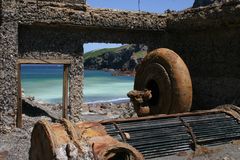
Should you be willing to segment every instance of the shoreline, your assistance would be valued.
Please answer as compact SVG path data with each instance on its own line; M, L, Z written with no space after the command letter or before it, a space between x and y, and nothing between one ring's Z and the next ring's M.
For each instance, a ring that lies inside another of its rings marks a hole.
M99 69L91 68L84 68L84 70L95 71L93 70L98 71L110 72L112 76L128 76L135 77L136 72L135 70L131 71L133 70L122 69L118 69L106 68Z
M110 119L121 118L125 118L136 117L137 115L134 110L133 105L128 98L123 98L119 99L114 100L108 101L99 101L84 103L80 106L79 114L72 117L74 122L75 121L98 121ZM23 97L22 101L23 105L23 114L24 114L30 117L44 115L53 120L58 120L62 119L62 104L56 103L55 104L43 103L43 101L39 101L37 100L33 97Z
M105 104L110 103L114 104L129 103L130 101L130 99L128 98L115 98L117 99L105 100L99 100L95 101L85 102L82 104L88 104L86 105L91 104Z
M117 70L110 69L92 70L85 69L86 73L85 78L86 82L84 81L85 85L84 89L85 93L85 95L83 95L83 102L88 104L95 103L119 103L126 102L127 97L126 95L128 91L132 90L132 86L134 73L133 72L129 73L129 71L125 72L124 70L124 72ZM26 85L22 85L22 89L23 95L25 91L25 96L33 97L34 95L34 99L38 101L42 104L61 104L62 102L62 95L63 94L59 93L62 90L61 88L61 84L56 87L53 87L53 89L45 94L42 94L44 88L44 92L50 90L45 88L44 87L39 89L39 86L44 84L44 86L52 83L53 83L51 79L47 76L43 76L45 78L43 82L33 81L29 78L25 78L24 81L29 83L23 83ZM112 97L110 93L112 89L106 90L105 89L105 88L100 85L104 84L105 85L103 80L101 80L106 78L107 79L109 83L115 85L112 87L116 87L117 91ZM103 94L96 94L93 92L98 92L98 90L96 90L95 86L102 91ZM93 75L96 78L92 79ZM58 92L57 93L55 90L60 91ZM88 80L87 78L89 78L89 82ZM99 81L98 83L98 79L99 77ZM91 94L94 93L94 95ZM116 84L115 82L116 79Z
M83 102L83 105L100 104L109 104L107 103L115 104L128 103L130 102L130 98L126 97L122 98L124 97L120 98L105 100L101 100L91 101ZM53 103L52 103L39 99L37 99L33 96L25 96L27 97L22 97L22 99L27 99L31 101L34 101L40 104L47 105L62 105L62 103L57 103L59 102Z

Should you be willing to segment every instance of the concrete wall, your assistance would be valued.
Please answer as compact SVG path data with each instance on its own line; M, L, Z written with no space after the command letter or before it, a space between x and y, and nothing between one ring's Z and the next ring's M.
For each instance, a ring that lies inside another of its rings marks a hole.
M83 89L83 45L80 39L78 34L73 30L65 28L60 28L50 27L43 25L37 26L26 26L20 25L18 28L18 46L19 50L18 54L18 58L28 59L61 60L61 59L66 60L70 60L71 62L69 72L70 83L69 84L69 95L70 115L73 117L79 117L79 111L83 98L82 87Z
M0 42L0 131L3 125L10 127L16 126L15 125L15 118L17 98L17 92L16 87L17 89L16 70L16 62L18 55L17 33L18 28L18 24L16 20L16 9L14 9L16 5L15 3L11 3L7 1L1 1L1 20L0 33L1 37Z
M240 63L238 60L240 47L239 44L240 39L239 35L240 17L240 3L230 3L225 5L208 7L197 9L191 9L181 12L173 12L162 15L146 13L116 11L105 9L93 9L89 8L84 5L44 1L35 2L26 0L16 3L13 1L1 1L2 12L0 18L1 22L0 35L1 33L0 51L0 129L4 126L8 126L13 127L15 124L17 104L17 79L16 62L18 58L43 59L67 59L71 60L70 74L70 117L78 120L82 102L83 74L83 61L82 57L83 49L83 44L89 42L102 42L125 43L146 44L151 49L162 47L167 47L179 53L188 66L193 80L194 97L193 106L211 106L219 104L228 103L240 104L239 99L240 94L238 90L240 78L238 70Z
M217 105L226 104L233 104L240 105L240 74L239 70L240 64L240 56L239 52L240 48L240 28L227 28L229 29L214 30L204 31L192 33L178 34L180 33L172 33L168 35L163 37L159 44L155 46L155 48L162 47L166 48L170 48L180 55L186 63L189 69L191 76L193 84L193 109L199 108L206 109Z
M1 92L0 103L1 114L0 128L7 127L14 127L16 123L17 103L17 61L19 58L24 59L39 59L56 60L67 59L71 61L69 76L70 80L69 95L69 114L70 118L76 121L80 119L80 112L83 99L83 44L89 42L102 42L125 43L152 43L160 35L159 28L154 21L154 19L157 23L158 15L152 15L149 13L143 14L128 12L119 12L108 10L98 10L94 11L89 8L87 12L84 5L73 5L66 3L60 3L45 1L40 1L36 4L35 2L26 1L17 3L4 3L4 9L1 16L2 20L1 27L1 58L0 69L1 79L0 88ZM139 21L141 17L145 17L143 21ZM99 14L106 16L103 19ZM151 21L146 20L152 17Z
M219 105L228 103L238 105L240 105L240 81L239 66L240 68L239 54L240 46L238 45L240 41L240 7L239 2L230 2L222 5L205 7L183 11L176 14L173 13L167 22L166 33L161 37L159 41L150 46L152 49L161 47L170 48L180 55L188 66L193 82L193 109L199 108L206 109Z

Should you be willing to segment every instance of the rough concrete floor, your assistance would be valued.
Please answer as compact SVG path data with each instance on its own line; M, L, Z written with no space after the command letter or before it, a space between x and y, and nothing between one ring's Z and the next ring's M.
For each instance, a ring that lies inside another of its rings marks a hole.
M8 152L7 160L27 160L28 158L28 152L30 147L30 143L31 133L34 125L38 120L42 119L46 119L51 120L50 118L45 116L35 117L30 117L23 114L23 121L28 123L24 123L24 125L22 129L16 128L11 132L10 133L0 134L1 138L0 139L0 152L6 151Z

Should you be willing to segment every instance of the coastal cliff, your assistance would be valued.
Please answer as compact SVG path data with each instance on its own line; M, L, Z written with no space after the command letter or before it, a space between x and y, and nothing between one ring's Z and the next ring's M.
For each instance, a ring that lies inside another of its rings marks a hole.
M106 69L123 70L133 71L135 68L137 64L139 64L147 52L147 47L143 45L137 45L133 44L135 45L124 45L120 47L114 48L109 48L91 51L84 54L84 68L86 69L99 70Z
M215 4L225 3L231 1L239 1L237 0L195 0L193 6L193 8L196 8L202 6L206 6L212 4L216 3Z

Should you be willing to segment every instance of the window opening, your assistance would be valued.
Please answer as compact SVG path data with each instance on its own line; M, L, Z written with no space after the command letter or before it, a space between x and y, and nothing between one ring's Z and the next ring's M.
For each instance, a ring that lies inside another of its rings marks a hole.
M32 117L38 116L40 115L47 116L53 119L60 118L62 117L67 119L68 95L69 86L68 77L69 61L64 61L52 60L44 61L32 60L20 59L17 64L18 76L18 104L17 123L17 127L22 127L22 114Z

